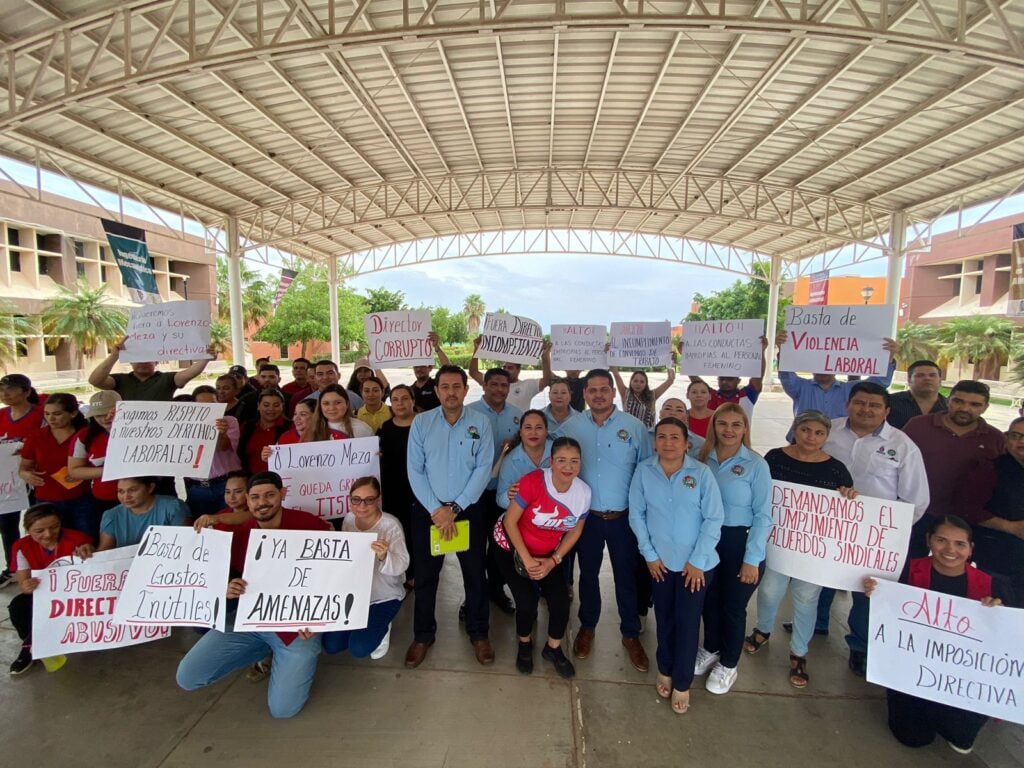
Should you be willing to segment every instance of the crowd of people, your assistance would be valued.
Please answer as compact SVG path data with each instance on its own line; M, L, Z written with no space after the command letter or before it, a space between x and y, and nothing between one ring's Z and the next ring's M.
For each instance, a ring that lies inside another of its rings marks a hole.
M994 604L1024 607L1024 417L1001 430L983 420L990 393L985 384L964 379L942 396L940 366L929 360L910 365L906 390L889 394L894 362L885 376L843 382L828 374L779 373L795 414L787 443L761 456L750 447L762 378L719 377L715 384L691 376L686 398L659 400L673 380L651 390L645 373L598 369L554 375L545 345L540 378L523 378L517 363L480 371L475 358L468 372L450 363L434 336L440 367L417 366L413 384L392 386L382 372L359 360L345 386L335 361L292 360L292 381L282 386L279 367L259 360L255 378L239 365L188 395L176 394L204 369L204 361L170 374L149 363L132 363L130 373L111 374L118 349L89 376L97 390L83 413L76 398L67 393L39 394L21 373L0 378L0 439L22 442L20 476L31 489L32 507L0 516L7 568L0 579L20 587L9 612L24 645L10 673L31 668L31 572L64 557L136 544L150 524L215 527L234 532L228 599L245 593L242 571L249 534L257 529L376 531L370 617L366 629L328 634L204 632L180 664L176 682L190 691L244 668L251 677L269 676L268 708L276 718L296 715L307 701L321 651L379 658L389 650L392 621L411 592L414 633L403 662L410 669L423 663L437 637L437 594L444 558L435 554L440 542L454 542L466 597L459 618L479 664L495 663L489 620L491 607L515 616L515 669L531 674L540 601L549 611L540 657L565 679L592 655L603 605L599 574L608 551L623 652L639 673L651 665L639 637L652 607L657 624L656 690L679 715L688 711L694 678L707 675L706 690L721 696L734 688L742 653L755 654L772 639L783 597L792 595L787 681L798 689L811 685L810 639L829 632L833 590L777 572L766 564L773 480L908 503L914 510L910 548L901 581ZM142 477L104 482L101 474L114 411L121 400L174 400L225 403L210 478L187 480L182 501L168 478ZM381 478L360 478L349 488L349 515L329 522L288 507L281 478L267 467L274 445L373 436L380 438ZM957 751L969 751L986 718L890 691L889 728L902 743L917 747L941 735ZM848 620L849 669L862 677L867 666L869 581L853 598ZM566 646L573 598L578 600L578 631ZM466 405L470 377L484 390L480 400ZM756 616L748 634L747 609L756 592ZM530 406L544 389L550 401L542 410Z

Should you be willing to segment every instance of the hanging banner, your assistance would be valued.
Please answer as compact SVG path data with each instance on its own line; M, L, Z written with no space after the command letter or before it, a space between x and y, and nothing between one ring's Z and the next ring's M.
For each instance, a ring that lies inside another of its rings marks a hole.
M724 321L692 321L683 323L683 328L680 373L693 376L760 377L762 368L762 355L761 338L764 334L764 320L728 320Z
M769 535L766 550L768 567L789 576L823 586L861 592L864 576L874 576L881 579L895 579L901 573L908 549L914 511L912 504L860 495L851 500L834 491L773 480L772 497L773 527Z
M298 509L325 519L339 518L347 514L349 489L353 480L367 476L380 478L379 437L370 437L339 440L331 440L273 446L267 467L281 476L286 493L286 503L289 508Z
M1024 317L1024 223L1014 225L1012 238L1011 251L1010 277L1008 291L1007 315L1011 317Z
M55 564L45 569L33 571L32 576L41 582L33 593L32 642L33 659L38 659L65 654L130 646L170 636L170 628L155 626L123 626L114 622L114 613L137 547L131 546L97 553L91 558L60 566Z
M786 309L785 327L789 336L780 350L779 371L885 376L888 368L890 354L883 347L884 339L890 334L895 310L889 305L853 305L824 307L790 306Z
M114 613L114 622L132 627L173 627L178 626L210 628L225 631L225 590L228 583L231 551L232 533L207 528L198 533L193 528L182 526L149 526L137 549Z
M505 313L486 313L479 346L474 354L474 358L524 364L535 364L540 360L543 344L543 335L540 325L528 318Z
M259 529L250 534L243 575L247 583L245 592L239 599L234 625L235 632L298 631L324 632L361 629L367 626L375 554L370 546L378 539L375 533L325 531L321 532Z
M1024 653L1019 639L1024 636L1024 610L1002 607L985 607L980 601L952 596L903 584L879 580L870 599L867 681L923 699L1017 723L1024 724Z
M369 361L372 368L434 365L434 344L429 338L432 328L432 316L429 310L394 311L365 314L364 322L369 348Z
M592 368L607 368L607 328L602 325L563 325L551 325L551 367L555 370L588 370Z
M611 324L611 337L607 360L609 365L626 368L647 368L671 365L671 325L669 321L661 322L616 322Z
M808 305L828 305L828 291L830 274L829 270L823 270L810 275L809 280L809 292Z
M19 512L26 509L29 505L27 486L18 474L21 460L20 453L23 446L23 442L0 442L0 514L15 512Z
M211 338L210 302L203 300L189 300L142 306L130 310L124 347L118 355L121 363L178 360L209 360L215 358L208 350Z
M272 304L272 312L276 312L276 310L298 273L296 270L286 269L283 268L280 276L279 285Z
M216 444L219 436L215 426L216 420L224 415L226 406L223 402L206 404L150 401L123 401L117 404L114 421L111 427L102 476L103 481L144 476L168 476L209 479Z
M101 223L105 232L115 260L118 265L124 285L133 301L144 304L161 302L153 270L153 265L145 239L145 230L111 220L101 219Z

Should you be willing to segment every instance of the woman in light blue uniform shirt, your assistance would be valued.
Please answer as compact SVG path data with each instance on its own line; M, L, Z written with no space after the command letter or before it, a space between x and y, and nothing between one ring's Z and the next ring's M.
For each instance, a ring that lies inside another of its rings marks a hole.
M706 685L708 692L725 695L734 685L745 634L747 605L764 572L766 542L772 527L771 504L772 481L769 467L763 458L750 448L750 429L748 417L742 407L735 403L725 403L714 412L705 443L698 458L707 464L717 480L724 506L725 516L717 549L720 560L716 579L709 587L703 610L704 644L698 651L694 671L697 676L710 672Z
M688 430L681 420L672 417L660 420L655 428L655 456L638 463L631 484L629 498L629 522L651 575L657 628L657 693L663 698L670 698L673 711L681 715L689 709L689 689L693 679L701 614L708 586L714 577L714 569L719 559L715 548L720 536L724 512L719 488L710 469L687 455Z
M519 430L511 448L502 459L496 492L496 502L506 510L516 495L515 489L522 477L536 470L550 467L551 442L548 438L548 422L543 412L534 408L525 412L520 419Z
M564 428L580 413L571 407L572 393L568 381L564 379L557 378L552 380L548 388L549 405L544 407L543 412L547 419L549 436L552 441L565 434Z
M658 417L659 421L671 417L677 418L688 426L688 443L687 454L700 461L699 454L704 445L705 439L689 430L689 423L688 412L685 402L678 398L667 398L661 406ZM654 426L649 429L653 445L654 436Z

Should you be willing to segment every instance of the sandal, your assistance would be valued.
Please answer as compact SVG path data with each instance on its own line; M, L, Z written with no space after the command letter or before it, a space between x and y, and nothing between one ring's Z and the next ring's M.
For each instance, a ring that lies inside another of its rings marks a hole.
M667 699L670 697L672 690L672 682L671 677L667 675L663 675L659 673L656 680L656 690L660 698Z
M246 678L252 682L259 682L265 679L269 676L271 664L269 658L254 663L246 673Z
M744 639L744 649L748 654L753 654L760 650L765 645L769 642L771 633L764 633L755 627L752 633Z
M689 691L680 691L673 689L671 692L671 706L674 713L681 715L687 712L690 706L690 696Z
M809 680L809 676L806 670L807 661L806 657L801 657L790 654L790 667L789 680L790 684L796 688L801 689L805 688L808 684Z

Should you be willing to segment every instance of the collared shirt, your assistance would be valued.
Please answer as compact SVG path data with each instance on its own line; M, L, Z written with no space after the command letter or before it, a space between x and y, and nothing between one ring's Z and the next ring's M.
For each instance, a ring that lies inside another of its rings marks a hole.
M797 415L808 410L820 410L832 419L846 416L850 389L860 381L866 381L876 383L886 388L890 385L895 368L895 361L890 360L886 375L866 378L862 380L842 382L836 381L827 389L822 387L812 379L800 377L795 372L779 371L779 379L785 392L793 401L793 413Z
M860 437L849 427L847 418L833 419L829 437L823 448L825 452L844 463L852 476L855 488L859 493L872 497L906 502L914 506L913 522L917 522L924 514L930 499L927 474L921 452L915 443L901 431L885 422L872 434Z
M558 422L552 412L550 404L541 409L548 421L548 435L551 441L566 434L567 425L576 418L581 414L570 407L569 414L563 421Z
M699 454L706 441L705 438L688 429L688 442L687 455L699 461ZM649 427L648 432L652 447L654 445L655 427Z
M724 512L720 491L711 470L688 456L684 457L683 466L670 477L666 476L656 455L640 462L632 479L629 494L629 523L637 538L640 552L648 563L659 559L669 571L682 572L688 562L704 572L713 568L720 562L716 547L720 538Z
M517 436L522 412L519 408L507 402L500 412L494 410L485 400L482 399L465 406L486 416L490 424L493 438L494 453L492 467L497 465L504 452L506 444ZM493 472L487 487L489 491L497 488L497 474Z
M592 490L592 509L599 511L622 511L628 508L630 483L637 464L652 455L652 450L650 438L642 422L613 407L613 411L601 426L594 421L593 412L588 410L569 423L562 434L575 438L580 443L582 450L582 468L580 477Z
M388 405L384 404L375 412L370 412L365 405L356 412L356 417L370 427L375 434L384 422L390 419L392 415L391 409Z
M909 390L905 390L890 395L890 411L886 421L896 429L902 429L911 418L922 415L920 407ZM940 393L929 413L935 413L947 410L948 406L947 398Z
M540 392L540 379L525 379L510 383L509 393L507 402L522 411L530 410L533 398Z
M755 452L742 445L733 457L719 463L716 451L711 451L706 462L718 483L724 509L723 526L747 527L748 531L743 563L757 567L765 558L766 541L773 525L771 510L772 480L768 463Z
M542 459L539 465L534 464L521 445L517 446L508 453L502 461L498 477L496 493L496 499L499 506L506 510L509 505L508 492L509 488L527 474L537 469L550 467L551 440L546 440Z
M461 507L466 508L477 502L485 489L491 474L494 441L489 420L478 411L465 407L455 424L449 424L445 418L443 408L416 415L411 426L407 455L410 485L418 501L432 514L443 503L453 501Z
M740 405L749 418L752 418L753 410L754 406L759 398L760 392L749 384L728 394L724 394L719 390L711 390L709 402L707 407L713 411L723 404L730 403L735 403Z

